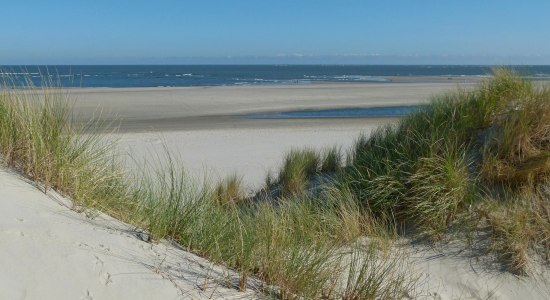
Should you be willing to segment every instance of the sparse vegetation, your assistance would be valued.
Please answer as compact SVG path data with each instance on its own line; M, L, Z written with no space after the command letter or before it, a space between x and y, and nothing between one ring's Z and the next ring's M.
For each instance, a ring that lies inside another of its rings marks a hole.
M394 270L409 267L400 265L403 261L395 258L402 254L383 255L382 257L378 257L378 251L372 247L357 246L353 247L349 256L348 275L345 284L345 289L341 296L341 299L349 300L364 299L398 299L409 298L414 295L415 286L411 285L412 281L401 273Z

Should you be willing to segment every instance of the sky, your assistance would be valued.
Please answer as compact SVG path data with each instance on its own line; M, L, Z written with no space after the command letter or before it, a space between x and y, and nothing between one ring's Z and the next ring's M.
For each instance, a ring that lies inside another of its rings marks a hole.
M188 1L148 0L48 0L0 0L2 27L0 31L0 65L77 64L306 64L314 63L335 64L550 64L550 41L548 37L550 1L544 0L520 1L499 0L455 1L431 0L380 0L376 1L332 0L200 0Z

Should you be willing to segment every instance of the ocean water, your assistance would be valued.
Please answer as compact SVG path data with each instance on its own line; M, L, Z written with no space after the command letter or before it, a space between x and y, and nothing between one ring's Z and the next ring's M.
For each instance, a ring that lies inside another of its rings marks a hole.
M283 112L265 113L249 114L244 116L245 118L256 119L309 119L316 118L314 119L323 118L354 118L377 117L402 117L412 113L426 106L423 105L413 105L411 106L394 106L380 107L358 108L327 109L317 110L303 110Z
M124 65L118 66L114 65L96 66L0 66L0 76L8 76L22 82L24 77L30 78L38 86L42 80L52 80L65 87L171 87L194 86L249 85L290 84L307 84L317 82L391 82L390 76L439 76L443 77L462 76L485 76L491 73L492 66L426 65L421 66L417 65ZM550 78L550 66L510 66L515 70L524 75L539 78Z

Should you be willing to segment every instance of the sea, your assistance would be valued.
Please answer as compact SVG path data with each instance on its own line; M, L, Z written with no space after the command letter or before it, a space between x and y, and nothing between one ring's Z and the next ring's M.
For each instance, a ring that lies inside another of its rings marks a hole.
M0 66L0 76L6 78L13 82L20 83L30 80L36 85L40 85L45 81L64 87L107 87L112 88L135 87L172 87L205 86L265 85L290 84L309 84L319 82L361 82L390 83L397 77L441 77L486 76L490 75L495 66L479 65L77 65L73 66L63 65L41 66ZM533 65L507 66L522 75L538 79L550 79L550 66Z

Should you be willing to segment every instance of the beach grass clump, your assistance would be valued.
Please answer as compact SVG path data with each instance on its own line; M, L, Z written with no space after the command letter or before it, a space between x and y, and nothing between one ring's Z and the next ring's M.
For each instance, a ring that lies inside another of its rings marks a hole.
M279 173L277 182L283 195L287 196L298 195L304 192L308 187L311 177L315 175L319 172L321 161L318 152L309 148L303 149L293 149L285 156L283 165Z
M539 93L530 92L522 95L511 103L506 113L495 118L492 129L485 136L486 141L482 150L483 164L481 172L483 180L493 183L507 183L519 185L529 181L538 181L545 178L550 171L550 91L545 90Z
M233 174L220 181L217 185L215 189L215 200L221 205L235 205L240 204L245 201L246 195L243 186L242 182L242 178L235 174Z
M278 172L278 176L274 177L271 173L267 174L264 187L258 194L265 200L282 199L292 198L294 196L300 196L306 192L310 192L317 191L322 184L322 181L336 175L336 174L343 166L343 155L340 147L334 146L318 151L308 147L300 149L296 148L292 149L285 155L283 163Z
M123 178L124 172L113 144L102 139L95 129L102 127L100 122L93 120L85 124L77 124L72 121L72 102L69 94L53 86L35 87L29 80L26 87L21 88L17 86L0 86L0 154L4 165L17 170L39 184L45 192L51 189L71 198L77 206L91 207L100 209L125 220L129 217L132 206L128 201L128 190Z
M341 240L347 245L357 242L357 240L365 237L374 238L385 243L397 237L395 228L387 227L388 223L374 216L369 208L365 208L352 191L346 186L330 183L326 183L321 192L312 196L310 201L322 212L319 217L323 217L325 221L323 230L326 234L330 234L334 239Z
M133 223L141 228L146 229L151 239L157 240L164 239L176 240L181 231L187 227L196 207L198 202L209 200L212 194L210 190L204 186L192 184L192 180L187 176L183 167L170 153L166 152L164 159L159 157L159 161L152 165L146 165L131 179L134 183L131 188L133 201L137 203L138 208L133 217Z
M436 156L419 159L416 168L409 178L407 184L410 188L407 192L405 199L405 204L409 209L407 213L410 219L415 219L417 225L425 232L436 238L437 234L444 233L446 229L462 210L464 206L471 202L473 190L472 178L469 173L469 164L463 152L458 149L454 149Z
M484 199L477 212L487 231L491 233L490 246L489 250L499 258L505 268L518 275L527 275L530 270L530 264L537 263L550 263L550 192L548 179L545 183L537 184L534 189L525 189L520 192L505 192L510 194L503 199ZM542 259L537 261L537 257Z
M256 266L257 276L266 282L270 282L277 286L279 296L284 299L291 299L299 297L312 298L319 298L326 289L326 285L332 278L335 265L337 245L329 242L328 236L319 231L320 222L309 203L301 202L286 201L277 207L267 203L262 203L253 217L249 220L256 228L255 236L260 237L256 248L258 260Z
M384 126L374 131L369 137L363 136L357 139L348 157L347 165L336 178L337 184L348 188L358 200L376 219L388 221L398 227L412 225L416 233L439 239L451 230L479 224L474 230L486 230L487 223L495 242L493 248L514 273L525 268L528 255L534 249L548 247L545 238L549 234L550 220L539 215L547 209L548 198L535 191L548 189L548 181L550 174L550 92L503 69L497 69L492 77L471 90L460 89L433 98L431 104L423 107L396 124Z
M342 165L343 158L341 149L337 146L333 146L324 150L321 154L321 161L320 172L323 173L328 173L328 174L337 172L341 169Z
M362 226L366 227L361 214L353 210L352 204L336 203L330 204L328 200L324 201L325 205L319 205L319 199L306 197L291 201L284 201L278 206L262 202L250 220L256 230L254 236L259 237L256 248L258 260L255 265L256 276L267 282L271 282L279 289L278 296L284 299L313 298L341 299L345 295L343 278L351 271L346 267L351 255L346 249L351 243L355 243L364 234ZM381 273L372 272L359 279L358 285L363 284L362 280L385 283L371 289L373 299L385 294L391 285L399 285L399 291L410 291L410 285L413 280L406 276L406 272L398 266L402 261L400 257L395 256L376 247L373 236L372 251L361 258L361 267L371 270L381 270L383 266L398 278L400 274L407 278L398 283ZM355 232L346 232L347 226L358 226ZM393 257L386 262L380 258L386 254ZM359 222L352 225L341 221L346 219ZM396 264L390 265L390 260Z

